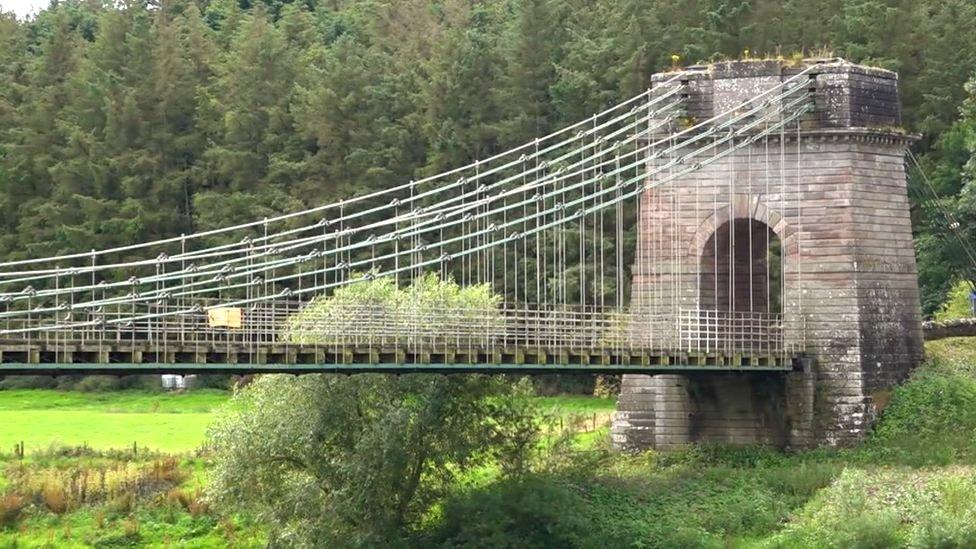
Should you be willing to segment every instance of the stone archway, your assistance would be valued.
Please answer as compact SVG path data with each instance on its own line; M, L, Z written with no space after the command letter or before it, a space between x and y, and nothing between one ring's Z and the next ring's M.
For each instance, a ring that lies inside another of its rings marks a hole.
M751 219L734 218L721 224L706 241L698 260L698 304L701 309L740 313L783 314L783 293L782 244L773 229L763 222Z

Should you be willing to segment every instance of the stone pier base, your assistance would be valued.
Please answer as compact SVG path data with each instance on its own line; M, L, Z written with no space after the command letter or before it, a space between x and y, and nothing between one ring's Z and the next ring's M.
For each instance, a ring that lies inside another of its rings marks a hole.
M762 373L709 373L624 376L617 411L612 428L612 439L615 447L626 450L650 448L667 449L698 442L709 442L735 444L761 444L784 448L810 446L813 440L813 386L811 374L800 372L766 372Z

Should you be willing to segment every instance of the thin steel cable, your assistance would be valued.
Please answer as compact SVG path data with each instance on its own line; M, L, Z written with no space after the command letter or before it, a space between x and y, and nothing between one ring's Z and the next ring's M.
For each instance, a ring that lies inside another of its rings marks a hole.
M277 280L276 278L275 280Z

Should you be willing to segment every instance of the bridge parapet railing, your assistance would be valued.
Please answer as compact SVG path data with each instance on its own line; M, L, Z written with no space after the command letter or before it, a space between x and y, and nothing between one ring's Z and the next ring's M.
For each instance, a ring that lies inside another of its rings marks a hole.
M672 315L587 306L547 308L529 304L506 304L498 308L475 309L391 307L387 305L365 305L324 314L299 301L276 301L241 309L233 326L214 325L205 306L186 314L160 316L122 324L107 324L108 328L96 330L48 330L34 334L32 343L51 347L60 344L106 344L136 342L155 348L243 346L262 345L303 345L337 347L395 347L422 350L537 348L547 350L671 350L698 353L754 353L781 354L792 350L798 332L786 328L783 315L682 308L676 318ZM102 319L111 320L111 313L103 313ZM160 306L158 313L169 312Z
M726 353L757 353L782 354L792 350L787 342L789 329L783 315L772 313L729 311L706 309L681 308L677 318L681 349L686 352L701 353L721 352Z

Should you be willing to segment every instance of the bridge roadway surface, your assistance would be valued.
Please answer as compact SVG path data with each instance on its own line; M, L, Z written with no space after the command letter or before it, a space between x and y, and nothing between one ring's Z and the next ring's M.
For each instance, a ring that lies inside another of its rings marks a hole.
M651 374L684 371L740 372L755 371L789 371L803 366L803 356L782 353L722 352L683 352L679 350L627 349L549 349L538 347L508 347L420 348L404 346L350 346L304 345L279 343L245 344L224 343L191 346L155 345L146 341L123 342L97 344L61 342L26 345L21 342L0 343L0 375L52 375L99 374L120 375L160 373L189 375L211 373L249 374L262 373L359 373L376 372L399 373L423 372L436 373L598 373L602 374L641 373Z

